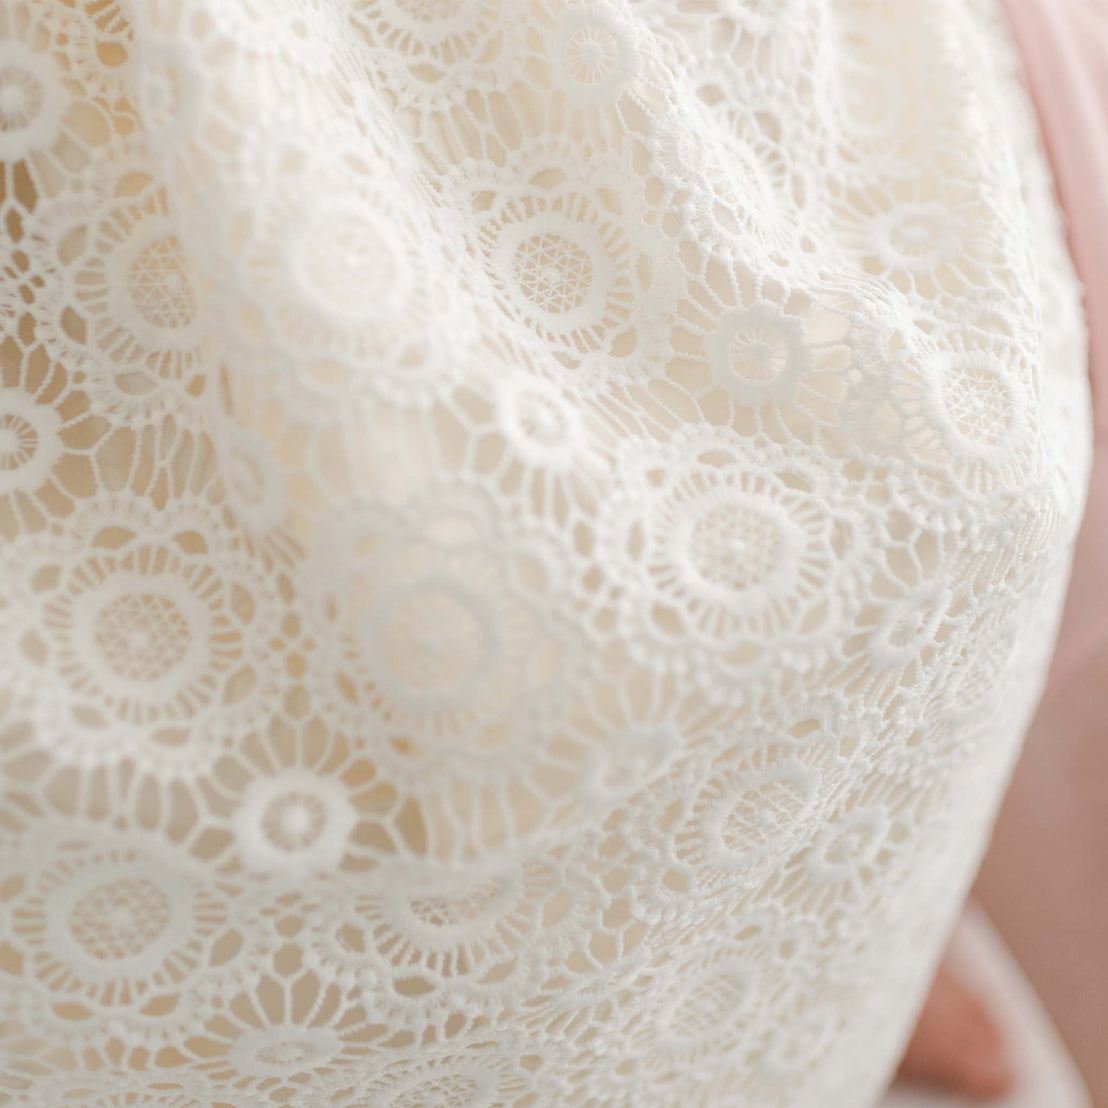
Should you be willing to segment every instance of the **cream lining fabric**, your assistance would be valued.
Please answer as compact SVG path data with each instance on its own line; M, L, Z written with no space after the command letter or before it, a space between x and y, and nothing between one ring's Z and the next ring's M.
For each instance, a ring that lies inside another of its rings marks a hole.
M1079 297L1013 56L992 5L956 0L669 0L576 4L536 0L6 0L0 6L0 758L0 1096L23 1108L537 1108L548 1107L862 1108L880 1095L978 854L1049 660L1089 467L1089 409Z

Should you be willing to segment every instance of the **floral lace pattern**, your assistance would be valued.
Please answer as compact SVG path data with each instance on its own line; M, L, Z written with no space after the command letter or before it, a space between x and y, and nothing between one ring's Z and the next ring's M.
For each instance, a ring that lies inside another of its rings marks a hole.
M652 1108L863 1108L880 1093L981 847L1050 657L1090 460L1080 301L1013 56L992 3L982 0L9 0L0 7L0 720L0 1100L27 1108Z

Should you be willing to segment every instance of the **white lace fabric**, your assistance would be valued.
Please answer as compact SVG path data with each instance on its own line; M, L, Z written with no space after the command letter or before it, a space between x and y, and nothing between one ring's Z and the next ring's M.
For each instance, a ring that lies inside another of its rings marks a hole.
M0 727L0 1100L24 1108L653 1108L863 1108L886 1081L987 830L1046 671L1084 495L1091 441L1079 295L1014 60L992 5L952 0L4 0L0 5Z

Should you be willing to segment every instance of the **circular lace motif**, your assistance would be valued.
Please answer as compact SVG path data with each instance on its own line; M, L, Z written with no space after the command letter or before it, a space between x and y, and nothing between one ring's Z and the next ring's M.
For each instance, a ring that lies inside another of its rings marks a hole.
M142 118L145 136L151 147L161 152L167 152L181 145L191 137L198 126L203 108L204 80L196 59L182 41L146 36L133 62L138 109Z
M933 461L946 460L948 473L971 494L987 494L999 488L1013 488L1024 484L1039 463L1037 438L1028 395L1021 383L999 357L999 352L970 349L956 354L929 358L924 364L919 416L907 424L906 442L916 452ZM937 481L950 481L946 473Z
M737 94L713 81L698 88L700 114L692 126L686 121L674 121L675 129L662 132L664 157L687 210L687 217L698 243L727 250L738 236L752 237L779 256L798 255L798 239L809 218L802 204L809 193L804 164L783 155L784 122L779 104L758 102L747 89Z
M179 540L194 526L204 529L206 518L168 520L153 530L141 522L134 507L102 516L99 534L106 541L100 550L81 554L79 526L70 541L46 547L58 573L42 595L24 594L30 636L10 645L15 685L34 690L40 742L64 761L91 767L129 757L154 774L203 772L235 719L247 723L274 692L275 669L265 636L274 612L268 586L257 571L209 549L189 555Z
M810 370L811 360L800 320L789 317L767 304L757 303L749 307L733 309L724 315L706 343L713 379L718 385L734 394L741 403L755 405L767 399L786 399L792 395L798 382Z
M351 1090L351 1076L359 1086L382 1071L382 1050L391 1057L393 1052L381 1042L383 1029L365 995L340 991L308 974L259 973L243 985L236 981L214 985L205 991L213 1012L201 1037L187 1039L177 1046L189 1059L189 1069L207 1075L210 1080L235 1088L238 1099L289 1100L306 1085L331 1091Z
M619 229L583 198L568 214L545 211L528 215L526 210L504 214L505 225L490 244L490 273L509 297L520 317L546 339L559 339L583 351L595 348L606 329L627 321L631 302L630 286L626 276L627 248Z
M802 454L817 444L831 456L841 453L846 382L865 355L873 322L859 309L853 295L834 287L793 288L787 291L775 282L750 271L742 261L706 251L696 259L695 275L679 308L683 324L673 343L686 356L669 364L666 379L695 396L706 421L750 434L757 432L775 443L795 443Z
M362 745L312 716L293 727L287 719L270 719L265 730L249 732L227 748L204 782L201 825L225 863L265 879L260 887L282 890L300 883L332 880L340 873L364 874L400 849L404 836L398 824L398 811L406 799L383 775Z
M595 919L602 900L598 890L584 887L574 899L565 895L565 860L553 856L528 858L512 864L480 866L465 874L444 865L413 860L384 866L382 891L314 913L305 936L305 962L324 981L363 988L375 997L375 1011L392 1026L422 1037L450 1025L453 1012L473 1016L494 1011L528 981L545 972L577 944L587 941L589 921ZM541 926L544 941L536 945L528 938ZM397 879L415 873L414 884Z
M659 920L682 919L690 911L723 910L727 904L753 903L752 894L799 852L810 847L842 797L844 783L864 766L872 753L872 732L881 725L882 714L853 707L846 700L833 697L780 712L760 709L758 722L732 718L709 725L724 740L714 757L691 742L691 754L642 797L623 825L649 863L642 865L643 878L636 887L637 911L645 917Z
M108 1019L126 1019L133 1031L157 1036L163 1016L166 1034L176 1033L182 1025L173 1010L150 1005L156 997L179 996L208 973L211 948L229 929L229 909L217 891L157 843L133 834L117 835L84 824L67 829L63 826L35 839L34 856L26 858L28 880L9 908L14 941L41 993L53 1006L75 1005L80 1014L71 1027L84 1036L109 1033Z
M989 222L984 210L988 200L968 182L977 171L972 164L977 154L958 149L950 151L951 169L938 179L922 174L908 186L890 182L867 189L853 188L853 182L840 188L843 195L832 203L831 216L843 248L859 257L867 272L878 273L898 291L948 305L959 297L998 294L1010 300L1016 292L1017 258L1000 250L986 230ZM957 168L952 163L965 158L965 164Z
M105 567L92 567L96 580L78 593L80 599L50 611L51 622L62 626L73 647L63 668L76 674L76 683L82 687L106 689L120 707L120 715L129 722L146 723L151 718L145 706L154 705L154 719L167 702L189 712L204 682L195 676L212 632L212 611L202 601L203 587L191 589L179 576L151 578L142 572L111 572Z
M669 977L671 985L658 1012L659 1033L656 1048L662 1056L658 1061L671 1061L674 1057L690 1063L701 1057L724 1055L745 1038L752 1036L751 1018L757 1010L757 971L750 958L750 950L740 943L728 944L709 943L691 952L680 951L676 957L678 963Z
M134 164L111 164L100 170L104 194L85 250L48 294L46 306L51 316L43 338L62 366L85 372L84 386L96 411L138 422L153 421L184 399L183 389L194 388L193 374L197 367L200 317L191 269L168 211L164 192L155 184L147 168ZM87 216L62 206L45 208L33 231L56 251L69 251Z
M859 363L863 370L850 403L868 449L879 449L900 458L927 494L949 500L961 495L976 500L1004 490L1030 489L1043 469L1040 422L1033 418L1033 384L1017 347L985 326L953 324L943 318L928 318L926 336L917 330L897 332L888 342L896 353L868 357Z
M809 908L826 913L834 905L851 905L851 912L864 912L878 883L892 890L905 880L929 841L939 841L941 829L927 824L943 801L944 785L940 777L922 788L909 777L876 771L847 796L825 824L810 849L797 857L805 881L797 895Z
M323 615L334 630L327 632L342 650L333 657L333 680L357 692L351 720L364 720L367 710L394 739L379 751L392 770L425 786L440 775L497 779L517 773L538 753L526 736L537 714L554 710L575 661L573 630L543 599L563 578L565 562L540 531L502 534L491 540L487 501L466 486L452 499L446 490L408 506L402 515L375 514L364 521L342 521L337 542L336 587L323 598Z
M229 1053L229 1060L238 1072L257 1079L290 1078L326 1066L334 1061L343 1046L342 1040L332 1030L301 1027L274 1027L247 1032L236 1040Z
M622 626L632 649L648 664L672 666L683 673L696 657L697 679L709 684L727 675L756 671L765 661L765 646L788 635L797 651L810 634L813 647L818 640L818 626L810 617L835 595L835 582L857 552L850 526L836 518L832 492L826 485L819 496L798 486L784 465L772 462L751 445L729 435L699 431L681 435L674 443L632 442L620 451L620 482L634 493L615 502L602 529L605 563L623 588Z
M30 394L14 389L5 389L0 395L0 497L16 491L35 492L40 488L66 449L61 437L62 420L54 406L37 402Z
M165 875L141 868L117 869L113 872L97 872L75 881L48 900L49 918L66 922L50 928L56 952L79 966L85 979L112 981L132 967L140 974L164 960L167 950L180 941L182 910L187 916L188 906L165 885Z
M247 786L235 819L240 854L247 866L253 869L272 872L292 880L314 872L338 867L347 848L347 841L357 822L357 816L342 785L336 781L289 770L274 776L256 778Z
M121 314L133 315L149 328L145 336L151 346L170 347L189 344L192 337L188 329L196 320L196 305L183 271L184 261L180 244L170 224L153 224L128 241L118 267L120 272L109 293L122 309Z
M0 159L18 162L36 150L49 148L55 140L69 101L62 82L62 75L54 59L47 53L30 52L20 43L10 40L0 42Z
M19 365L9 344L4 355L3 386L0 390L0 503L8 516L8 545L18 542L18 535L38 533L44 520L57 519L73 511L73 506L95 487L97 458L111 424L90 417L90 399L78 383L80 377L47 357L40 346ZM18 556L13 555L12 565L19 565Z
M765 768L746 771L725 790L716 782L701 817L701 830L707 862L716 869L746 875L759 873L768 857L790 848L815 811L820 777L798 760L784 759Z
M498 424L523 461L529 465L552 474L563 474L588 464L585 455L585 429L581 413L566 393L550 382L527 374L506 372L495 383Z
M514 960L531 960L552 955L558 931L579 912L584 896L574 906L563 896L564 868L554 859L537 858L531 861L451 876L447 867L418 866L416 880L386 885L384 894L364 901L376 951L394 965L443 979L463 975L479 980L495 967ZM540 917L544 920L544 952L529 949L526 939Z
M900 269L927 274L957 256L962 244L962 221L956 213L935 202L900 207L888 213L877 222L872 232L878 255L890 269Z
M636 367L652 366L669 352L661 325L673 305L675 278L650 251L653 244L646 229L636 225L632 196L616 176L606 180L602 166L582 177L570 174L574 151L540 148L523 150L513 158L508 177L499 176L492 191L479 173L472 176L456 170L452 187L471 198L478 249L499 304L510 317L525 326L552 349L574 361L600 351L625 359L627 348L634 348ZM518 183L506 189L505 179Z
M931 583L914 590L886 608L878 621L869 650L875 666L882 669L894 666L904 666L924 655L936 641L941 626L951 606L952 594L945 586Z
M965 457L987 463L1002 461L1018 429L1026 419L1026 406L1007 373L989 358L979 356L959 359L938 370L934 382L934 410L950 447Z
M252 197L252 233L236 252L236 280L227 282L227 305L232 314L246 312L264 322L270 355L292 360L303 385L326 399L366 393L408 403L432 400L453 382L464 362L457 357L473 324L461 308L457 265L442 248L451 241L446 229L433 223L410 181L387 183L371 172L360 153L337 151L325 156L281 146L252 152L268 185L262 197ZM243 365L252 368L258 357L255 351ZM426 247L417 253L409 248L414 241Z
M638 54L632 38L632 28L623 22L607 7L597 4L564 9L550 36L548 47L557 84L574 104L593 107L614 102L637 74Z
M491 1108L498 1104L511 1104L532 1092L541 1078L515 1065L513 1054L504 1049L506 1045L493 1040L485 1044L479 1041L460 1047L442 1048L388 1064L365 1088L366 1104L391 1108L422 1108L429 1105L444 1108Z

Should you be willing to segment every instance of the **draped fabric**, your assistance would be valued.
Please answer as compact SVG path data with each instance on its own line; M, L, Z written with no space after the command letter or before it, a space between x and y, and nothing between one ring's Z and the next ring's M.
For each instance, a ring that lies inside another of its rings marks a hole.
M887 1080L982 846L1051 656L1090 464L1091 427L1079 293L1007 31L991 1L924 0L4 0L0 5L0 749L0 1091L20 1108L865 1107Z

